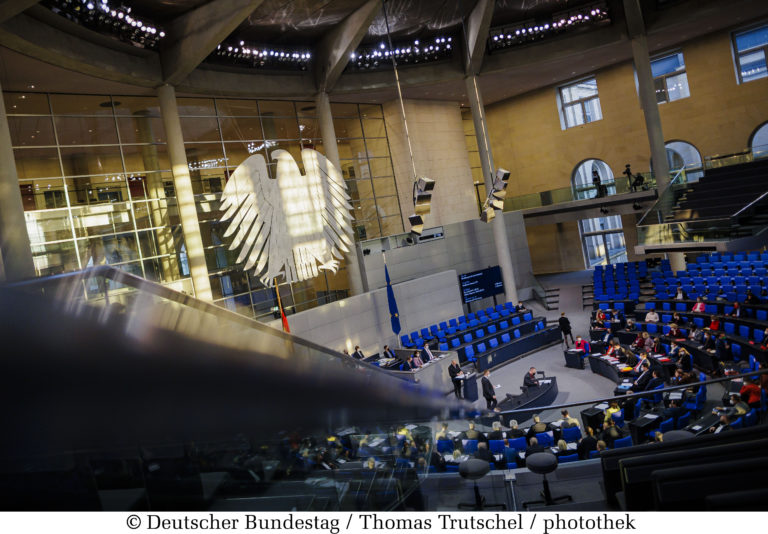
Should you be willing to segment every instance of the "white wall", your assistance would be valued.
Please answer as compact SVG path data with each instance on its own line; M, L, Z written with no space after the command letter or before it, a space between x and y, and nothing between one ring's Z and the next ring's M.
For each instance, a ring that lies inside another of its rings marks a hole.
M325 346L340 351L345 348L350 349L359 344L366 355L380 352L385 343L394 348L399 346L399 337L392 334L386 288L369 292L288 316L291 333ZM429 275L415 280L392 285L399 310L402 330L400 335L407 334L413 331L463 314L456 270L452 270ZM269 324L276 328L281 328L281 322L277 320Z
M493 237L492 225L474 219L444 226L444 238L389 250L386 254L389 273L393 283L413 279L433 273L452 270L462 274L499 264ZM523 218L520 212L509 212L504 214L505 223L507 227L508 243L515 271L515 278L520 298L524 300L531 298L531 289L535 282L532 272L531 260ZM384 266L381 252L366 244L370 251L369 255L362 256L364 267L364 275L367 279L369 289L385 287Z

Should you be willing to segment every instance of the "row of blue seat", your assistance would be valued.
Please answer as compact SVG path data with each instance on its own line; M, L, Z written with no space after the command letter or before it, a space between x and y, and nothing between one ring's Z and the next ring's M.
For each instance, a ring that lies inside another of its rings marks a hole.
M430 341L436 338L440 341L444 341L449 335L453 335L469 328L473 328L506 317L511 317L516 309L514 303L508 302L503 305L499 305L465 315L435 324L414 332L409 335L401 335L400 339L402 347L411 348L423 348L425 341Z
M739 252L737 253L713 253L708 255L704 254L697 257L695 262L698 264L704 264L716 262L743 261L749 260L752 261L757 260L768 261L768 252Z
M759 321L768 321L768 310L756 309L754 314L754 318ZM705 309L704 313L711 315L718 315L718 305L705 303ZM684 302L674 302L674 311L687 311L688 304ZM661 302L661 311L673 311L672 302ZM657 302L653 301L649 301L645 303L645 309L658 309ZM729 305L726 305L723 310L725 315L730 314L733 310L733 306ZM749 317L752 311L752 310L748 309L744 310Z

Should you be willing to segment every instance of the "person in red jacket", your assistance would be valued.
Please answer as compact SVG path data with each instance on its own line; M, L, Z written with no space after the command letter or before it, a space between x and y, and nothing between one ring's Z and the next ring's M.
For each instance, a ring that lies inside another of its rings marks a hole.
M583 340L581 336L577 336L576 338L576 342L574 344L574 348L578 350L583 350L581 351L587 352L589 346L587 342Z
M761 399L761 388L751 379L745 376L744 380L744 384L740 390L741 399L745 402L752 408L759 408Z

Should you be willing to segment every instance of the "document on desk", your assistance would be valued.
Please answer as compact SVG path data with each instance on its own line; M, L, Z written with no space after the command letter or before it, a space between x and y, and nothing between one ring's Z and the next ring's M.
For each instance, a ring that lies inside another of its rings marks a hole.
M577 448L577 443L575 442L570 442L572 443L567 443L567 449L570 450L576 450Z
M405 425L405 428L408 430L412 430L418 427L414 424L408 424L410 425Z
M690 428L693 429L691 430L697 431L701 430L702 427L700 425L696 425Z
M594 408L601 410L605 410L608 408L608 404L606 403L602 403L595 405Z
M655 420L655 419L659 418L659 415L655 414L646 414L644 417L651 420Z
M549 379L544 379L539 381L540 384L550 384L551 382L551 380Z

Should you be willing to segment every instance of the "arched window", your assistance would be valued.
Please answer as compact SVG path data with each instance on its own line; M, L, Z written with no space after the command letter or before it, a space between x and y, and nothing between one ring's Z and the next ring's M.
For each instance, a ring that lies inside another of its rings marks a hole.
M579 221L579 228L582 240L585 263L588 269L594 266L627 261L626 248L621 217L617 215L591 218ZM580 199L586 199L616 194L615 182L613 173L609 166L603 161L598 159L587 159L578 164L573 173L572 182L575 198ZM595 171L600 179L602 191L598 191L593 182Z
M665 144L670 173L674 179L679 174L685 172L685 180L689 182L696 181L703 175L702 159L700 154L694 145L684 141L670 141Z
M751 137L750 146L754 159L768 157L768 122L765 122L755 130Z
M614 177L613 173L609 166L603 161L598 159L587 159L578 164L573 172L572 179L572 185L576 199L584 199L595 198L599 194L608 195L612 195L616 193ZM596 172L600 179L601 185L603 185L605 190L601 192L594 185L594 173Z

